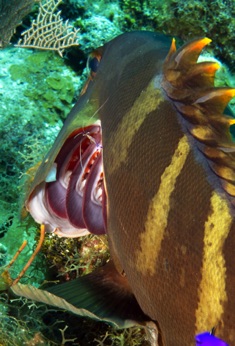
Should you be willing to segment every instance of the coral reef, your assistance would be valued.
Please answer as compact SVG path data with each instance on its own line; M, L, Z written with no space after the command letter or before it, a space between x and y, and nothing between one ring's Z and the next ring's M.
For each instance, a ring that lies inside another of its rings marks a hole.
M9 70L13 81L17 81L21 83L25 83L24 95L40 107L42 108L42 116L46 122L53 124L57 120L58 115L63 119L66 117L74 101L75 89L73 79L71 75L72 71L65 70L63 61L59 57L47 51L45 52L37 52L27 57L22 64L20 63L11 65Z
M51 268L51 274L53 279L60 279L61 282L73 279L92 272L94 269L103 265L108 261L109 257L108 245L106 236L99 237L94 235L89 235L82 238L59 238L51 234L47 234L41 251L45 254L48 267Z
M21 221L19 217L25 183L20 177L32 177L33 172L28 169L40 161L52 144L66 117L75 102L86 76L86 54L122 32L129 30L153 30L176 36L185 41L191 37L207 35L213 39L212 48L217 56L229 66L231 70L235 70L234 48L235 6L234 1L218 0L209 2L204 0L184 1L173 0L161 1L138 0L103 1L64 0L59 7L63 21L69 20L71 25L80 30L79 46L65 52L63 59L52 52L42 52L10 47L0 51L0 131L1 141L0 152L1 200L0 221L0 267L4 267L10 260L24 239L28 239L28 245L15 264L10 273L15 278L32 252L38 239L37 226L29 217ZM130 346L147 345L145 331L138 329L116 331L108 326L79 318L66 313L24 300L9 300L9 296L2 292L0 296L0 344L4 346L24 345L126 345ZM66 281L85 274L108 260L109 256L105 238L89 236L81 240L60 238L47 235L42 251L22 281L39 286L44 279ZM7 45L16 27L37 0L0 0L0 19L1 47ZM231 74L222 67L217 76L216 85L234 85ZM21 32L30 27L31 18L36 19L37 11L26 18L16 31ZM0 289L4 290L5 286L0 279ZM17 40L14 36L12 42Z
M141 0L143 1L127 0L121 0L120 5L126 15L124 25L127 29L136 29L140 27L150 30L154 30L178 37L185 41L191 38L203 36L209 36L213 41L211 46L216 55L221 61L226 63L234 72L235 68L235 42L234 38L235 24L235 2L224 0L211 1L201 0L188 1L180 0L156 1Z
M149 346L146 337L144 329L138 328L131 328L124 331L120 331L114 330L110 327L100 323L96 323L90 320L85 320L54 309L45 305L39 304L23 299L11 299L11 303L6 293L0 293L0 312L1 316L0 331L0 346L17 346L21 345L32 346L54 346L58 345L63 346L70 346L74 345L85 346L91 345L102 346L140 346Z
M53 142L59 130L62 125L62 121L66 116L75 100L75 91L79 88L81 81L72 70L65 66L61 58L54 54L49 52L34 52L33 54L29 51L18 49L10 49L0 52L0 62L3 67L0 72L1 79L0 86L0 94L3 96L0 101L1 116L0 119L1 128L0 132L2 143L0 150L1 157L0 164L1 179L2 187L0 195L0 200L12 203L17 201L19 193L18 186L20 176L28 170L33 165L40 161Z
M234 41L235 19L235 3L232 1L219 0L210 2L201 0L192 2L178 1L173 0L169 4L166 11L170 14L164 18L164 25L158 25L161 31L167 28L167 34L176 35L185 40L195 37L202 36L207 36L212 38L212 47L216 55L221 61L226 63L231 69L235 70L235 45Z

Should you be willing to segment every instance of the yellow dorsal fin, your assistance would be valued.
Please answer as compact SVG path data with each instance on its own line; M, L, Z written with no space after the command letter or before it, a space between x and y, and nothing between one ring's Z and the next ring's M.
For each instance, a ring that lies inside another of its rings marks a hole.
M197 63L198 57L202 50L211 40L207 38L202 38L191 42L185 45L179 50L174 52L174 48L171 47L163 68L164 74L162 86L168 96L173 102L178 112L185 120L183 127L195 140L196 147L203 153L211 169L221 180L221 185L228 195L234 197L234 203L232 197L232 202L235 206L235 141L233 141L231 133L231 126L235 124L235 119L223 113L230 100L235 96L235 89L226 87L224 88L218 88L214 87L214 76L219 67L218 62L205 62Z
M204 106L210 113L217 112L218 112L222 113L227 105L230 101L235 95L235 89L229 88L213 88L213 89L209 91L205 91L205 94L197 99L194 104L200 104Z
M168 54L165 60L165 62L169 61L174 53L176 52L176 42L174 37L172 40L171 46L169 50Z
M216 71L220 68L220 67L219 63L215 62L202 62L194 65L189 69L187 74L185 75L184 82L185 84L186 82L189 87L191 85L195 87L202 87L200 86L209 87L213 87L214 85L214 79Z
M206 38L202 38L194 40L184 45L177 51L176 52L174 56L174 60L176 65L176 68L180 69L183 68L188 67L195 64L196 63L201 52L203 48L211 42L211 39L204 37Z
M165 61L164 67L165 71L164 72L168 71L172 69L177 70L188 70L191 66L196 64L199 56L202 50L205 46L211 42L211 40L207 38L200 38L202 39L197 39L190 42L184 45L178 50L176 50L175 41L173 39L169 52Z

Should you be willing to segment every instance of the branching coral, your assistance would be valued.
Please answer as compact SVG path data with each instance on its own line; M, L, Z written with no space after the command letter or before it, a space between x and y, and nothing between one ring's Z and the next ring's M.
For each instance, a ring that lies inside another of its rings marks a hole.
M105 264L109 258L109 253L107 240L105 236L100 237L93 235L89 235L86 237L78 238L59 238L51 234L46 234L46 238L44 243L42 249L46 256L48 266L60 277L61 281L67 281L92 272L96 268Z
M57 51L60 55L62 57L64 50L73 46L78 46L78 36L77 36L79 29L74 30L72 26L68 24L68 21L64 22L63 21L60 15L61 11L56 10L58 6L63 0L46 0L44 3L40 2L39 12L36 20L32 21L32 26L22 34L23 38L19 40L17 46L27 48L33 48L45 50L50 50Z

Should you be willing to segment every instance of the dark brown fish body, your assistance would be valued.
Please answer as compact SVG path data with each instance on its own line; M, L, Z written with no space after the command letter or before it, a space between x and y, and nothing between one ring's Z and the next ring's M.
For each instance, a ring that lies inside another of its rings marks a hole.
M70 118L36 177L29 200L35 197L49 170L60 148L67 137L77 125L78 112L97 116L101 119L104 177L107 205L107 230L112 257L120 274L125 272L126 278L143 312L157 323L161 334L159 344L170 346L184 346L195 345L195 335L216 327L216 335L231 345L235 345L235 236L234 213L235 178L235 146L229 131L235 120L223 115L224 108L235 93L232 88L214 89L214 75L219 65L213 62L197 64L197 59L204 46L209 43L209 39L195 40L175 52L174 41L170 49L170 39L150 32L135 32L119 36L98 51L102 56L97 74L71 113Z
M113 255L121 271L125 271L128 281L143 311L159 324L164 345L194 345L194 334L217 327L216 334L232 345L235 345L235 228L232 213L227 198L221 188L219 178L212 173L204 156L199 150L205 150L206 137L200 144L189 132L194 126L175 111L175 106L166 93L172 90L162 73L163 65L169 45L153 34L137 34L138 45L132 38L132 34L110 45L107 58L114 62L108 65L105 53L102 61L104 68L103 73L108 77L100 92L100 115L102 127L104 172L107 196L107 227ZM192 80L182 82L182 87L175 91L179 108L188 103L188 109L199 97L210 93L204 89L212 86L206 85L195 75ZM208 96L208 104L202 102L199 106L205 114L208 123L211 115L220 116L220 107ZM189 69L186 62L179 67L183 80ZM229 159L234 167L234 152ZM219 146L212 144L208 151ZM185 93L189 95L181 103ZM196 115L197 111L191 109L191 113ZM188 65L193 64L190 56ZM213 105L210 111L210 101ZM221 135L221 148L223 140Z

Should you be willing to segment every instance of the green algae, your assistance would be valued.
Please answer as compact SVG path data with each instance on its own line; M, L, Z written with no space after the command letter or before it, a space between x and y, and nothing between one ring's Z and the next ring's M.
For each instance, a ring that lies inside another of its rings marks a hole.
M12 80L22 83L26 83L26 88L24 92L24 95L42 108L42 114L45 121L52 124L56 122L59 116L62 120L66 117L71 108L71 104L74 100L75 90L74 84L71 77L65 74L63 60L57 55L52 52L43 51L41 52L37 52L26 58L24 62L19 64L14 64L9 68Z

